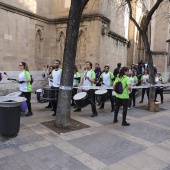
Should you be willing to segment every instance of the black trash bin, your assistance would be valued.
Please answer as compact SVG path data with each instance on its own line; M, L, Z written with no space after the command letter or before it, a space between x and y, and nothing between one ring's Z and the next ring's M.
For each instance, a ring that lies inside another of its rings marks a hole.
M5 96L1 96L0 99L0 135L3 136L16 136L20 129L20 119L21 103L25 101L26 99L23 97L17 97Z

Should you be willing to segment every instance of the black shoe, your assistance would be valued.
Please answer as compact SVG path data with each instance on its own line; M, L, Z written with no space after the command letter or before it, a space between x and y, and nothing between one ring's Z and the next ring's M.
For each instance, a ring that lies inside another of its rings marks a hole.
M124 122L122 122L122 126L130 126L130 123Z
M91 117L96 117L98 115L91 115Z
M54 109L50 110L53 111L54 111Z
M90 116L92 117L95 117L99 114L97 112L96 113L92 113L94 114Z
M44 108L51 108L51 106L49 105Z
M117 120L113 120L113 123L117 123L119 121Z
M163 101L160 102L163 103Z
M56 116L56 113L53 113L52 116Z
M80 112L81 110L81 108L77 108L77 109L73 111L75 112Z
M31 112L27 112L25 115L26 117L31 116L34 114Z
M143 103L142 99L139 103Z
M100 107L97 109L104 109L104 107Z
M73 104L72 102L71 106L75 106L74 102Z

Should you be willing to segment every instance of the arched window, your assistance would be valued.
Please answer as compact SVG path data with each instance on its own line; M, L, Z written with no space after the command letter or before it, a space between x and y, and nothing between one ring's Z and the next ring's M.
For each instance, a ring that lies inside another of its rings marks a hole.
M43 42L42 33L40 29L38 30L37 30L35 38L35 65L37 70L41 70L42 69L43 61Z
M59 56L56 57L59 58L60 61L63 62L63 58L65 45L65 36L63 32L61 31L58 35L57 49L57 52Z
M85 34L83 30L80 30L78 40L77 53L76 58L76 62L79 66L80 63L80 65L85 63L86 61L86 38Z

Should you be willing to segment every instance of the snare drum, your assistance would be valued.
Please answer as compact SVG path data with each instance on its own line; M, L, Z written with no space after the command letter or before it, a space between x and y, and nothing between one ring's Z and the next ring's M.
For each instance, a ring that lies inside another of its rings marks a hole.
M59 89L53 88L55 89L48 87L44 88L42 90L42 95L43 99L52 100L57 100L58 99L58 95Z
M14 92L7 95L6 96L16 97L21 96L22 92L18 91L16 92Z
M107 90L97 90L96 92L95 90L96 101L99 103L103 103L107 101L109 97L108 92Z
M73 98L76 106L78 108L82 108L88 105L89 104L88 97L86 92L79 92L81 93L77 93L76 96L75 94Z

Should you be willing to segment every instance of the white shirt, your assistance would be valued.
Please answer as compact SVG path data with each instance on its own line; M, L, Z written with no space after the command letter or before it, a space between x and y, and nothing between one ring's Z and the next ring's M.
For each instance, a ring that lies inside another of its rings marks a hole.
M161 77L157 77L156 76L155 81L157 85L161 85L162 83L163 82L159 80L163 78ZM164 88L162 87L161 87L159 88Z
M84 77L83 87L84 86L91 86L92 83L87 79ZM92 79L91 70L90 71L86 71L84 74L85 77L85 74L88 78L89 76L89 79Z
M49 86L50 88L53 84L53 82L49 80L53 80L50 78L48 78Z
M77 84L77 80L75 79L73 79L73 86ZM74 78L77 78L76 74L74 74Z
M61 69L56 70L58 71L54 70L53 70L52 74L53 80L53 85L52 83L53 87L59 87L60 86L61 74Z
M21 84L19 84L19 90L22 92L27 92L27 83L25 82ZM25 72L23 71L19 74L18 79L20 81L26 81L26 79Z
M149 84L146 80L146 79L149 80L149 75L147 74L148 75L143 75L142 78L143 84L148 85Z
M130 81L132 86L136 85L135 84L135 77L130 77Z
M108 86L112 86L110 84L111 79L110 81L110 73L108 72L109 73L104 72L103 75L103 81L104 85Z

